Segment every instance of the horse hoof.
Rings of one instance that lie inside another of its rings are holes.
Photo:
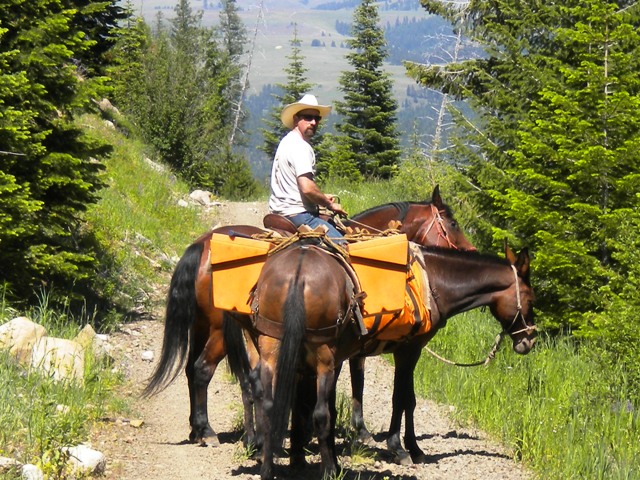
[[[200,445],[204,447],[216,447],[220,446],[220,442],[218,437],[217,435],[213,435],[211,436],[207,436],[200,439]]]
[[[427,463],[427,456],[423,453],[422,453],[415,456],[412,456],[412,460],[414,464],[423,464]]]
[[[371,434],[368,430],[364,429],[365,430],[360,430],[357,436],[356,441],[356,442],[364,445],[371,446],[375,444],[375,440],[374,440],[372,435]]]
[[[402,453],[397,453],[395,459],[397,464],[404,466],[409,466],[413,465],[413,462],[411,457],[408,453],[404,452]]]

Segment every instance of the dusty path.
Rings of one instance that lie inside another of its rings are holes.
[[[167,479],[177,480],[208,479],[259,479],[259,467],[256,461],[245,458],[239,438],[239,426],[241,419],[241,406],[239,386],[231,382],[224,363],[219,367],[209,388],[209,415],[212,426],[219,435],[221,443],[218,447],[202,447],[187,443],[189,404],[186,380],[182,374],[166,391],[150,399],[138,399],[145,379],[149,377],[159,356],[163,329],[162,318],[154,318],[126,325],[112,340],[116,348],[115,356],[128,377],[127,393],[134,399],[133,410],[126,419],[111,419],[92,438],[93,446],[108,455],[107,479],[126,480]],[[344,479],[378,480],[439,479],[467,480],[478,479],[523,480],[534,477],[512,461],[500,446],[490,440],[481,432],[455,426],[446,416],[448,408],[423,400],[418,401],[415,420],[419,443],[429,458],[429,463],[406,467],[395,465],[386,454],[383,434],[390,420],[393,371],[391,366],[379,357],[367,359],[364,405],[368,426],[375,436],[376,444],[370,448],[365,460],[350,459],[348,445],[338,438],[338,447],[344,450],[339,459],[345,470]],[[220,224],[259,223],[264,206],[239,203],[220,207]],[[302,475],[291,476],[286,466],[278,470],[279,478],[308,480],[319,478],[319,458],[313,454],[307,458],[311,464]],[[348,368],[344,368],[340,381],[340,392],[348,393]],[[144,352],[153,352],[154,360],[143,360]],[[315,442],[309,449],[316,451]]]

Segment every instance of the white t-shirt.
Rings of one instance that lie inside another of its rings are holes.
[[[315,154],[310,144],[305,141],[297,130],[291,130],[280,142],[275,155],[271,176],[271,193],[269,201],[269,212],[284,215],[293,215],[307,211],[316,212],[318,207],[301,196],[296,179],[301,175],[315,172]]]

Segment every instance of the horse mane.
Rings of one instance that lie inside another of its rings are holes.
[[[370,208],[353,216],[353,219],[357,220],[363,216],[385,210],[391,207],[396,209],[398,213],[398,217],[397,220],[404,221],[409,210],[413,206],[427,206],[433,203],[430,201],[424,201],[418,202],[404,201],[402,202],[392,202]],[[448,215],[451,215],[451,210],[447,205],[443,205]]]
[[[473,260],[479,263],[494,264],[498,263],[506,265],[510,265],[510,262],[505,258],[492,254],[483,253],[473,250],[460,250],[448,248],[440,246],[420,246],[421,251],[424,253],[446,258],[456,258]]]

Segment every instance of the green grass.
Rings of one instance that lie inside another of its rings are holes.
[[[215,210],[205,216],[202,207],[183,207],[178,205],[179,200],[188,198],[189,188],[167,170],[159,172],[147,161],[153,158],[142,144],[109,127],[96,116],[86,115],[80,119],[80,124],[85,128],[91,129],[114,146],[114,153],[105,161],[106,169],[104,176],[108,186],[100,192],[100,201],[89,208],[86,218],[102,250],[100,276],[104,284],[104,295],[129,308],[142,304],[150,308],[154,301],[153,294],[154,285],[167,283],[176,262],[189,244],[212,227]],[[111,318],[107,323],[117,321]]]
[[[635,406],[624,393],[624,372],[604,372],[590,355],[588,345],[577,345],[567,338],[552,340],[543,336],[528,356],[519,356],[511,351],[510,341],[505,342],[494,361],[487,367],[463,368],[447,365],[424,353],[416,372],[416,389],[418,393],[444,403],[455,405],[455,419],[464,425],[473,424],[488,432],[508,447],[513,456],[535,471],[543,479],[636,479],[640,477],[640,425]],[[466,362],[483,359],[499,329],[489,314],[475,311],[451,319],[447,327],[438,333],[430,345],[433,350],[451,360]]]
[[[84,382],[58,382],[33,370],[21,366],[5,351],[0,351],[0,456],[11,457],[23,463],[37,464],[49,478],[67,478],[68,472],[60,453],[62,447],[74,445],[86,440],[94,423],[111,411],[124,411],[128,408],[126,402],[114,395],[114,388],[123,381],[119,374],[111,369],[109,363],[96,361],[87,354]],[[40,304],[23,314],[46,327],[49,335],[70,339],[77,335],[81,322],[71,318],[67,312],[55,312],[47,306],[47,297],[44,293],[40,298]],[[17,313],[3,302],[0,306],[0,323],[10,320]],[[2,478],[20,478],[18,472],[13,472]]]

